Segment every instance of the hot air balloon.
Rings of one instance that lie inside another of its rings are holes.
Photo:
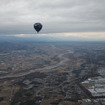
[[[35,23],[34,25],[34,29],[38,32],[37,33],[42,29],[42,24],[40,23]]]

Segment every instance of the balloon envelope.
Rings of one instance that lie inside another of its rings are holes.
[[[34,28],[38,33],[42,28],[42,24],[40,23],[36,23],[34,24]]]

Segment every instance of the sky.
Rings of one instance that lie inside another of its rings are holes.
[[[74,40],[94,40],[105,41],[105,0],[0,0],[0,35],[2,36],[6,36],[25,37],[35,36],[38,37],[46,37],[62,39],[67,40],[71,39]],[[41,33],[37,35],[33,27],[34,23],[37,23],[35,22],[39,22],[43,24],[43,29],[39,32]]]

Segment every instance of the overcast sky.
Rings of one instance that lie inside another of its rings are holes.
[[[60,32],[63,35],[71,35],[71,32],[76,38],[76,35],[80,37],[81,32],[83,37],[87,32],[89,35],[98,33],[97,37],[105,38],[105,0],[0,0],[0,35],[13,35],[22,36],[32,34],[36,33],[35,32],[33,26],[33,24],[37,22],[41,22],[43,24],[43,28],[40,33],[45,35],[59,35]]]

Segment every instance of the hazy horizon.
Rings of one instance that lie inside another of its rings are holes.
[[[0,36],[9,36],[22,37],[20,38],[27,37],[38,38],[38,40],[42,40],[40,39],[44,38],[44,40],[61,40],[67,41],[71,40],[76,41],[105,41],[105,11],[105,6],[104,8],[105,1],[103,0],[90,0],[92,1],[86,0],[65,0],[55,0],[51,1],[47,0],[40,1],[42,0],[35,1],[37,0],[32,0],[28,1],[24,0],[17,0],[19,1],[13,0],[1,0],[0,3],[0,17],[1,15],[0,22]],[[43,28],[37,36],[36,32],[33,27],[34,23],[36,23],[37,22],[41,22],[43,26]]]

